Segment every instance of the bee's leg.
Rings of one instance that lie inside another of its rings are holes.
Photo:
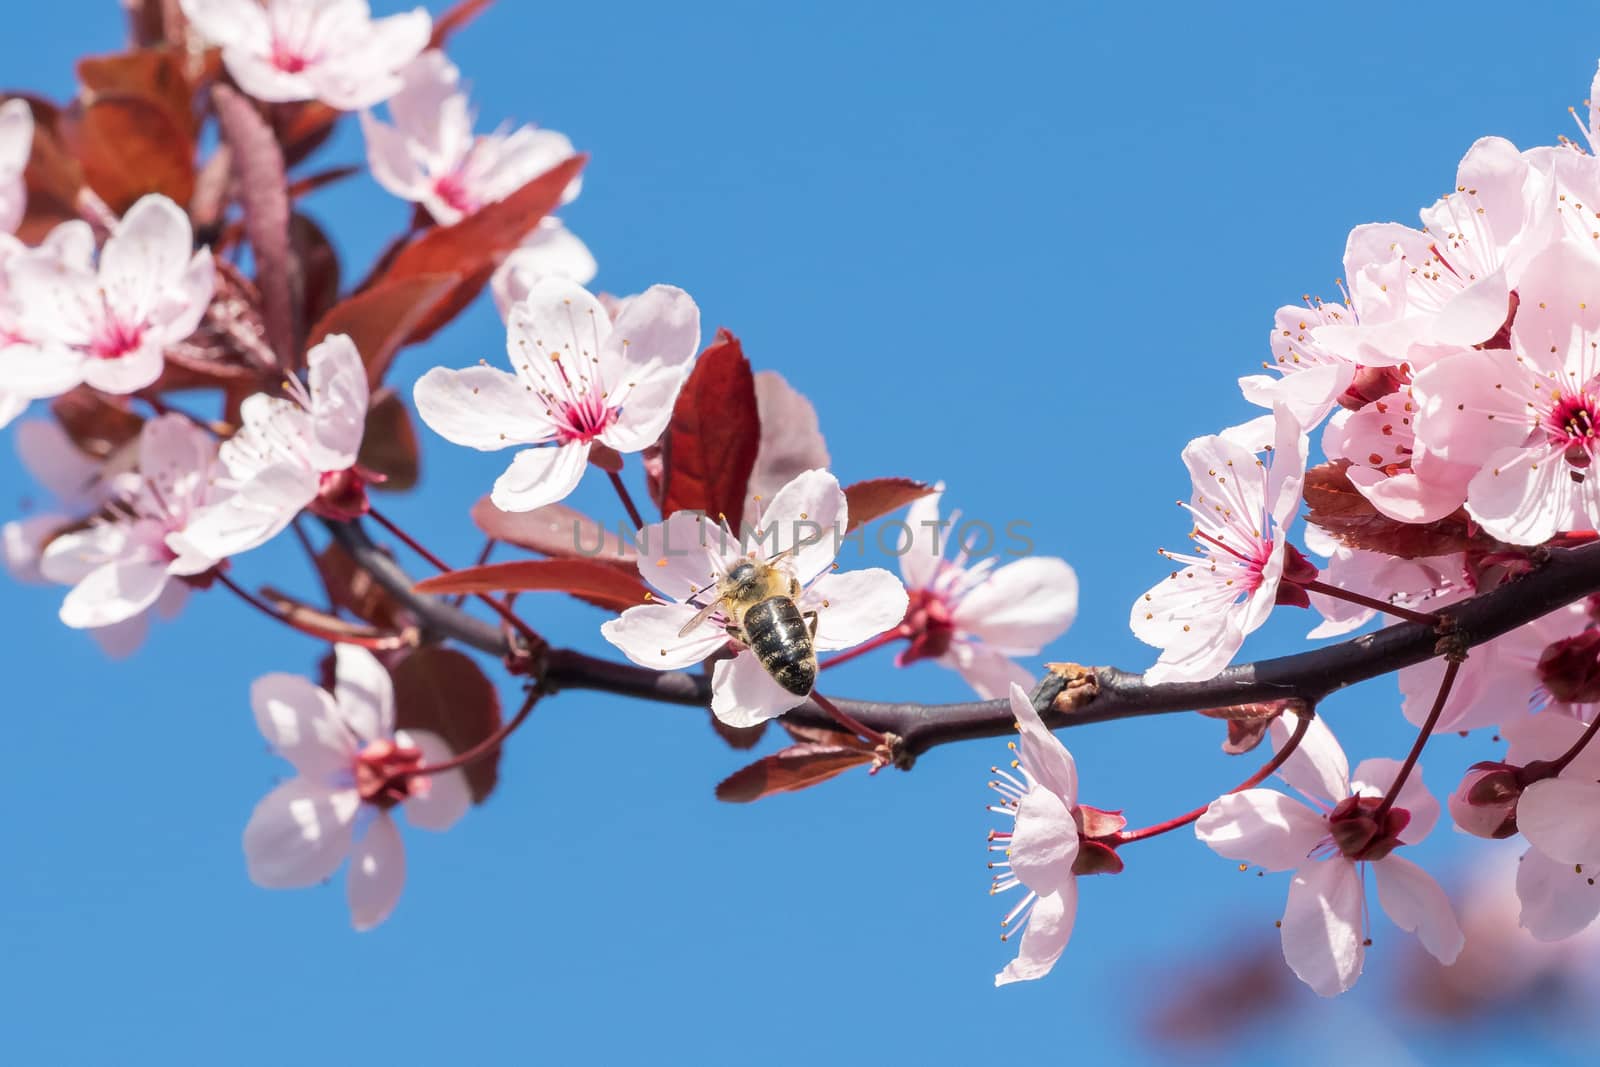
[[[815,640],[819,619],[818,611],[812,610],[802,614],[803,619],[809,620],[809,633],[811,638]]]
[[[801,595],[802,589],[800,584],[797,579],[791,578],[789,596],[792,598],[797,598]]]

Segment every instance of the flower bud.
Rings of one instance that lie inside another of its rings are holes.
[[[1485,761],[1472,765],[1448,800],[1448,807],[1455,824],[1465,832],[1485,838],[1501,839],[1517,834],[1516,810],[1522,787],[1518,779],[1518,768],[1501,762]]]
[[[1600,701],[1600,630],[1586,630],[1580,634],[1557,641],[1546,648],[1536,665],[1542,685],[1558,700],[1571,703],[1588,703]]]

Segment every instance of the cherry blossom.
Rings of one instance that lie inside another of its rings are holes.
[[[1409,385],[1376,399],[1355,411],[1340,412],[1329,424],[1323,438],[1323,450],[1330,460],[1348,460],[1347,479],[1379,512],[1399,522],[1426,523],[1442,519],[1456,511],[1464,502],[1476,467],[1447,461],[1415,438],[1419,406]]]
[[[433,368],[416,383],[414,396],[420,416],[436,433],[457,444],[485,451],[526,446],[495,484],[490,498],[503,512],[529,511],[565,498],[580,481],[595,440],[621,453],[638,452],[655,443],[664,430],[699,344],[699,310],[683,290],[658,284],[632,300],[613,323],[597,298],[565,278],[546,278],[511,310],[507,346],[514,374],[484,365],[460,370]]]
[[[0,428],[6,425],[27,409],[31,400],[57,396],[82,382],[81,360],[71,349],[51,337],[53,323],[35,318],[25,321],[23,305],[9,278],[12,265],[23,259],[42,262],[66,273],[93,271],[94,239],[90,226],[80,221],[72,221],[56,226],[36,248],[30,249],[12,235],[0,233]]]
[[[372,175],[385,189],[405,200],[420,204],[442,225],[451,225],[487,204],[497,202],[575,154],[570,139],[554,131],[525,127],[510,133],[473,135],[474,119],[466,93],[460,90],[460,73],[441,51],[429,50],[401,71],[402,88],[387,100],[395,125],[387,125],[365,111],[361,117]],[[579,192],[582,180],[574,178],[562,195],[562,203],[570,202]],[[590,279],[566,275],[581,284]]]
[[[1519,287],[1520,305],[1510,333],[1511,350],[1466,350],[1442,359],[1418,374],[1413,390],[1421,408],[1416,427],[1417,439],[1441,458],[1475,470],[1466,492],[1467,511],[1494,537],[1513,544],[1538,544],[1562,530],[1600,526],[1600,482],[1588,472],[1600,437],[1600,357],[1595,346],[1600,324],[1600,300],[1593,299],[1600,282],[1600,256],[1565,241],[1545,249],[1529,264]]]
[[[995,872],[991,895],[1021,887],[1027,892],[1001,923],[1009,928],[1003,940],[1023,931],[1017,957],[995,976],[995,986],[1044,977],[1063,953],[1073,931],[1078,901],[1076,862],[1079,856],[1081,811],[1077,802],[1078,787],[1075,763],[1068,749],[1047,729],[1022,686],[1010,684],[1009,700],[1020,734],[1020,746],[1012,744],[1019,757],[1011,764],[1017,775],[996,767],[990,785],[1002,799],[988,809],[1016,821],[1011,831],[990,831],[990,851],[1003,857],[989,864]]]
[[[1274,410],[1275,440],[1269,462],[1261,461],[1251,450],[1222,435],[1196,438],[1182,452],[1195,489],[1187,508],[1196,520],[1191,536],[1199,549],[1196,555],[1161,553],[1182,567],[1135,601],[1129,621],[1138,639],[1164,649],[1156,664],[1145,675],[1149,682],[1200,680],[1214,676],[1230,661],[1248,635],[1264,623],[1278,597],[1286,563],[1287,527],[1298,511],[1308,445],[1304,433],[1283,405]]]
[[[1269,342],[1273,360],[1262,367],[1278,373],[1240,377],[1239,384],[1246,401],[1271,409],[1282,402],[1301,426],[1308,431],[1321,423],[1355,379],[1357,364],[1328,350],[1315,339],[1314,331],[1321,327],[1355,322],[1354,312],[1343,303],[1325,303],[1319,300],[1306,306],[1290,305],[1277,310]]]
[[[178,415],[164,415],[145,424],[138,442],[137,483],[84,529],[57,536],[45,551],[39,569],[48,580],[73,586],[59,610],[62,621],[72,628],[94,629],[122,623],[140,616],[160,601],[170,613],[181,603],[185,581],[198,578],[220,561],[185,544],[183,534],[193,517],[223,494],[217,485],[216,445],[208,432]]]
[[[27,199],[24,172],[32,150],[34,127],[31,109],[24,99],[11,99],[0,106],[0,230],[7,234],[14,233],[24,217]]]
[[[1383,600],[1415,611],[1430,611],[1468,589],[1464,559],[1458,556],[1403,559],[1376,552],[1346,547],[1317,525],[1307,524],[1303,541],[1308,549],[1328,559],[1318,578],[1325,585]],[[1325,620],[1306,635],[1312,640],[1347,634],[1373,619],[1376,609],[1319,592],[1309,592],[1309,601]]]
[[[921,659],[932,659],[959,672],[983,699],[998,699],[1013,684],[1031,685],[1031,675],[1009,657],[1034,655],[1066,631],[1077,615],[1078,583],[1075,572],[1063,559],[1035,555],[1001,565],[995,556],[969,564],[966,546],[952,559],[944,559],[948,531],[953,530],[958,516],[939,522],[940,491],[914,501],[906,517],[911,539],[900,554],[900,570],[911,601],[904,627],[912,643],[895,660],[902,667]]]
[[[696,512],[678,512],[640,531],[639,573],[660,595],[652,603],[631,608],[601,626],[603,635],[635,663],[660,670],[682,669],[733,646],[736,654],[716,660],[712,674],[712,711],[730,726],[752,726],[804,703],[808,694],[796,694],[780,686],[730,629],[732,621],[720,608],[685,634],[684,628],[716,594],[716,582],[738,566],[753,560],[774,566],[800,589],[794,600],[802,613],[815,612],[815,650],[832,651],[854,646],[899,624],[909,603],[899,579],[878,568],[832,573],[839,539],[848,527],[848,504],[836,479],[825,470],[801,473],[774,495],[763,514],[740,535]]]
[[[350,519],[366,512],[365,475],[356,463],[365,427],[368,399],[367,369],[349,336],[338,334],[327,337],[308,352],[309,388],[294,377],[288,380],[289,398],[255,394],[242,402],[240,430],[220,447],[219,454],[233,492],[195,517],[183,535],[187,546],[219,560],[258,546],[276,535],[304,508],[333,519]]]
[[[1544,212],[1543,192],[1549,187],[1512,144],[1501,138],[1485,137],[1471,147],[1459,165],[1455,190],[1421,212],[1422,231],[1391,222],[1358,226],[1349,236],[1343,264],[1355,320],[1315,328],[1311,338],[1327,353],[1371,368],[1409,363],[1414,370],[1428,364],[1442,351],[1488,342],[1499,332],[1509,316],[1511,295],[1526,256],[1538,248],[1546,234],[1536,221]]]
[[[1600,892],[1594,881],[1600,862],[1600,850],[1595,847],[1600,824],[1596,795],[1600,788],[1600,749],[1593,744],[1585,745],[1558,775],[1527,784],[1516,801],[1515,823],[1529,846],[1517,867],[1516,890],[1522,905],[1520,922],[1536,938],[1545,941],[1563,940],[1589,927],[1600,914]],[[1507,725],[1502,732],[1509,745],[1504,761],[1512,767],[1559,759],[1583,737],[1585,724],[1568,716],[1543,713]]]
[[[94,270],[82,258],[84,228],[71,224],[52,248],[13,256],[6,264],[11,299],[23,337],[34,340],[32,344],[14,345],[5,352],[9,388],[35,398],[54,395],[81,382],[108,393],[126,394],[152,385],[162,373],[164,349],[189,337],[198,326],[213,296],[213,262],[209,248],[193,251],[193,233],[187,215],[167,197],[152,194],[137,201],[111,231]]]
[[[51,538],[137,486],[139,478],[131,469],[133,453],[106,460],[83,453],[56,421],[40,419],[21,422],[15,429],[14,440],[20,461],[38,485],[54,500],[51,509],[8,522],[0,530],[0,545],[7,570],[16,580],[31,583],[48,581],[39,569],[41,557]]]
[[[423,51],[429,41],[433,22],[424,8],[375,20],[365,0],[181,0],[181,8],[198,34],[221,47],[225,69],[248,95],[272,103],[318,100],[333,108],[349,111],[375,106],[401,89],[400,71]]]
[[[1311,723],[1301,744],[1278,771],[1281,778],[1310,801],[1309,805],[1273,789],[1254,788],[1217,798],[1196,824],[1196,836],[1220,855],[1275,871],[1295,871],[1280,927],[1284,957],[1295,974],[1322,997],[1348,991],[1360,975],[1364,961],[1366,900],[1363,880],[1366,864],[1373,868],[1380,905],[1398,927],[1416,933],[1424,948],[1446,965],[1462,950],[1463,938],[1447,897],[1432,876],[1395,851],[1425,839],[1439,816],[1439,804],[1423,786],[1420,766],[1414,768],[1380,823],[1376,812],[1401,766],[1396,760],[1370,759],[1357,766],[1352,779],[1343,750],[1319,718]],[[1270,727],[1275,750],[1286,743],[1289,711]]]
[[[348,856],[347,897],[354,928],[367,931],[383,922],[397,904],[405,879],[404,846],[392,812],[399,805],[411,826],[441,832],[453,826],[469,809],[472,794],[460,767],[418,777],[411,772],[448,760],[453,754],[443,738],[427,730],[395,730],[393,683],[386,669],[370,652],[354,646],[337,645],[335,685],[332,694],[299,675],[270,674],[260,678],[251,687],[251,703],[258,728],[277,753],[293,765],[298,776],[272,790],[255,808],[242,839],[251,880],[266,889],[307,888],[331,877]]]

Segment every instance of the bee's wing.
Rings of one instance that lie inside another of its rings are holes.
[[[678,635],[680,638],[688,636],[691,632],[701,626],[717,609],[722,601],[718,599],[713,599],[710,603],[705,605],[683,626]]]

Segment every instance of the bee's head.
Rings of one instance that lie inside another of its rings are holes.
[[[760,568],[752,561],[742,560],[729,569],[725,581],[725,587],[734,598],[747,598],[754,595],[763,584]]]

